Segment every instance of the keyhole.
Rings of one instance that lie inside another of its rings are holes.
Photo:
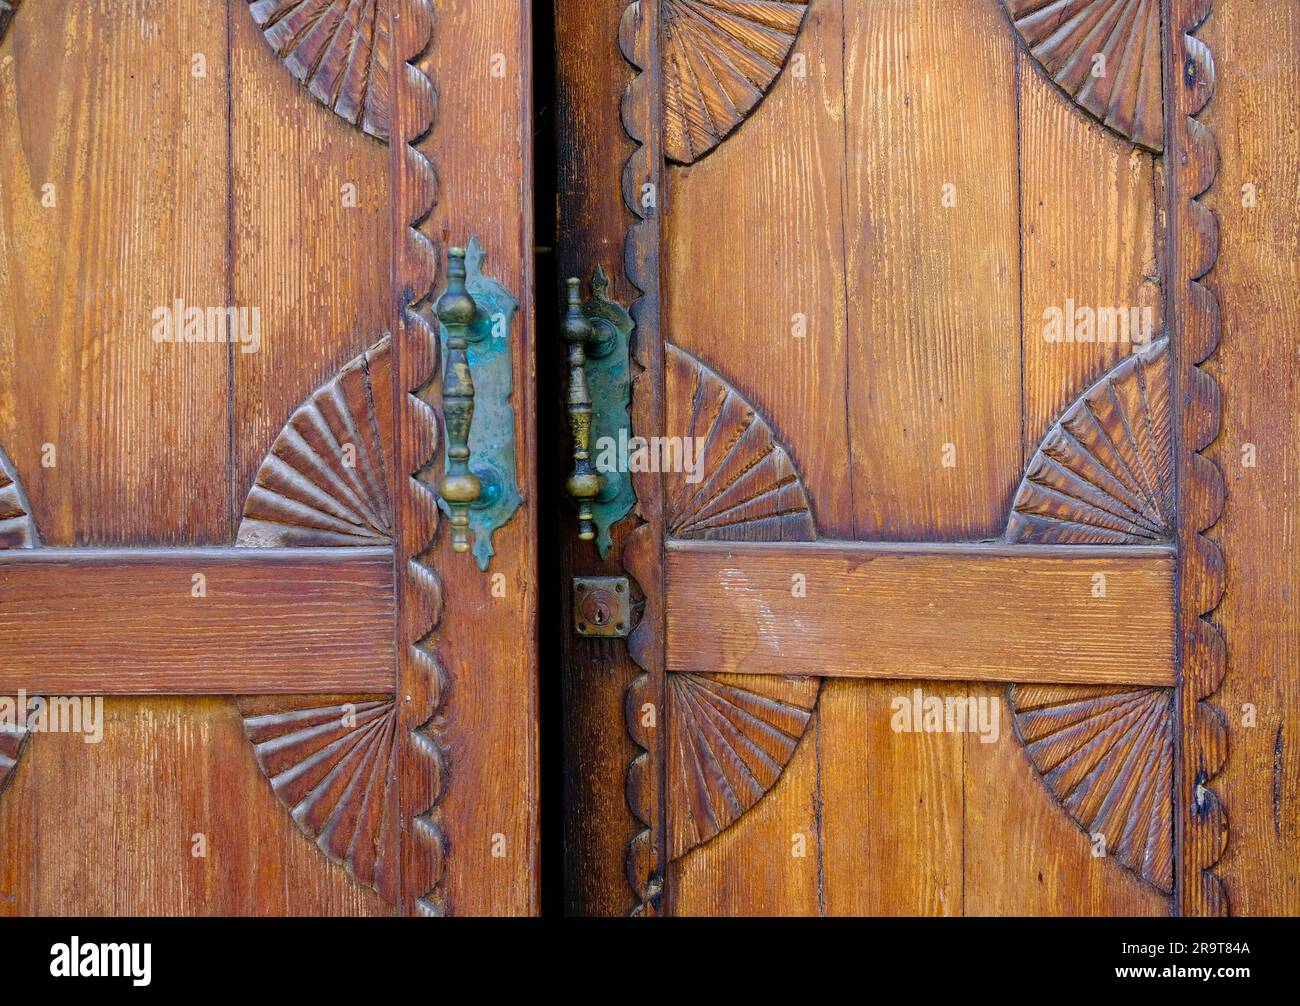
[[[603,603],[598,604],[594,612],[592,620],[596,625],[601,626],[605,625],[609,620],[609,611]]]

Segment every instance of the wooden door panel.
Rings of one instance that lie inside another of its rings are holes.
[[[442,11],[437,36],[424,0],[379,5],[353,29],[339,9],[308,25],[288,6],[232,2],[189,14],[151,5],[120,17],[74,1],[23,5],[0,26],[0,261],[0,434],[44,547],[0,557],[1,590],[22,593],[26,612],[3,687],[159,697],[107,699],[103,745],[66,733],[7,737],[0,803],[5,914],[512,914],[536,911],[535,536],[530,502],[495,537],[491,575],[452,549],[438,519],[439,430],[438,339],[432,305],[443,286],[447,248],[476,236],[491,271],[520,304],[509,330],[519,482],[532,486],[530,23],[514,3]],[[260,311],[257,347],[151,340],[150,313],[174,304],[254,306]],[[168,598],[179,582],[189,602],[193,570],[204,570],[212,606],[199,618]],[[77,636],[101,643],[97,661],[70,644]],[[332,707],[359,709],[355,727],[328,714]],[[351,472],[344,447],[361,448],[361,471]],[[191,854],[200,832],[209,851]]]
[[[624,165],[622,221],[590,190],[590,160],[615,134],[573,139],[572,164],[587,163],[584,186],[562,192],[561,262],[584,273],[623,231],[641,374],[634,388],[633,428],[673,437],[705,433],[703,488],[684,487],[681,475],[638,480],[639,514],[625,528],[624,569],[648,596],[622,678],[592,681],[615,658],[575,638],[565,648],[585,671],[571,676],[581,813],[613,832],[621,814],[597,780],[619,756],[587,743],[607,692],[628,683],[633,911],[682,913],[1106,914],[1223,911],[1215,870],[1225,826],[1213,779],[1223,765],[1223,732],[1213,698],[1224,663],[1216,625],[1201,618],[1219,599],[1220,555],[1201,533],[1218,519],[1216,473],[1197,456],[1215,436],[1217,388],[1199,366],[1217,344],[1212,284],[1218,232],[1203,199],[1218,166],[1203,110],[1215,86],[1203,2],[1074,5],[1066,27],[1032,0],[851,4],[823,0],[760,11],[743,4],[639,0],[622,18],[622,123],[637,146]],[[968,735],[897,733],[889,715],[916,675],[934,694],[1002,704],[1009,732],[996,744]],[[620,78],[580,0],[559,5],[561,119],[591,122],[573,80]],[[882,556],[915,556],[927,546],[974,557],[1009,547],[1008,575],[972,588],[969,625],[952,604],[971,565],[925,582],[918,564],[892,582]],[[1160,571],[1108,614],[1029,574],[1056,555],[1071,575],[1090,577],[1085,543],[1108,570]],[[808,716],[771,702],[782,672],[824,679]],[[613,841],[582,847],[582,877],[605,870]],[[610,897],[594,883],[575,885],[578,902],[606,909]],[[566,568],[587,575],[597,562],[572,549]],[[1123,666],[1151,646],[1148,677]],[[1032,671],[1014,667],[1018,647],[1037,654]],[[566,57],[568,37],[583,39],[581,57]],[[648,724],[646,709],[663,707],[667,723]]]
[[[845,135],[844,250],[849,333],[846,376],[855,537],[885,540],[973,540],[997,535],[1021,469],[1016,443],[1020,423],[1017,203],[1014,45],[996,4],[935,1],[845,5]],[[957,454],[955,467],[934,464],[949,443]],[[962,198],[977,200],[978,211],[962,212]]]
[[[811,133],[781,118],[783,90],[797,106],[834,120],[830,106],[807,101],[807,81],[785,73],[747,127],[711,156],[714,186],[739,188],[742,225],[791,228],[791,214],[746,195],[777,183],[792,201],[812,192],[827,199],[826,177],[840,181],[842,203],[826,215],[841,226],[841,242],[808,240],[838,260],[820,275],[844,282],[845,351],[825,382],[808,388],[804,376],[826,366],[823,355],[808,369],[773,299],[836,304],[834,292],[799,282],[812,256],[797,241],[759,241],[760,255],[781,247],[790,261],[758,283],[746,269],[729,275],[726,295],[700,282],[676,243],[691,231],[681,206],[716,199],[701,183],[703,164],[671,169],[665,242],[671,304],[666,339],[700,331],[696,316],[714,314],[704,332],[729,331],[725,341],[691,335],[690,347],[778,430],[798,469],[821,535],[851,511],[846,539],[968,541],[1002,534],[1025,462],[1039,447],[1021,440],[1038,407],[1021,381],[1052,389],[1051,420],[1111,367],[1116,351],[1105,343],[1073,374],[1038,376],[1029,362],[1057,369],[1060,361],[1039,349],[1042,325],[1022,302],[1022,174],[1041,151],[1021,146],[1019,96],[1025,85],[1014,36],[997,5],[886,5],[846,8],[838,39],[817,41],[828,22],[809,17],[802,31],[811,52],[843,45],[842,139],[801,175],[781,170],[791,150],[784,137]],[[968,904],[964,859],[1004,843],[1008,823],[967,813],[968,745],[963,737],[898,738],[886,714],[901,685],[834,682],[822,686],[817,735],[830,742],[813,793],[822,826],[815,837],[824,886],[820,911],[943,914],[981,911],[977,896]],[[838,658],[771,573],[773,595],[754,597],[756,622],[745,612],[745,591],[763,590],[734,550],[718,557],[725,567],[697,580],[668,553],[667,662],[672,670],[831,671]],[[903,630],[908,607],[932,605],[962,574],[940,574],[945,587],[910,581],[890,587],[873,567],[867,589],[826,585],[832,596],[867,606],[858,616],[823,605],[815,615],[851,655],[864,637],[840,627],[897,632],[902,662],[912,655],[918,677],[941,680],[949,674],[923,666],[955,641],[989,641],[1001,681],[1014,676],[1006,640],[1018,632],[1044,658],[1043,681],[1062,670],[1064,656],[1046,657],[1024,602],[1009,601],[995,584],[973,590],[972,599],[1004,599],[1017,627],[961,627],[946,601],[939,601],[938,635],[929,648]],[[1172,681],[1171,601],[1166,599],[1161,627],[1129,627],[1162,650],[1152,664],[1160,683]],[[1061,885],[1060,909],[1108,911],[1104,895],[1080,903],[1072,892],[1122,872],[1111,869]],[[818,558],[783,546],[773,549],[775,566],[820,581]],[[1109,178],[1127,165],[1124,142],[1106,134],[1099,157]],[[1014,784],[1027,778],[1038,790],[1019,794],[1030,806],[1051,807],[1052,797],[1031,771],[1010,774]],[[721,317],[737,298],[756,318],[731,329]],[[994,884],[1006,912],[1035,890]],[[1136,287],[1143,262],[1127,257],[1119,282]],[[1071,296],[1069,281],[1045,279],[1053,305]],[[846,401],[844,433],[818,427]],[[1131,602],[1170,596],[1168,578],[1163,588],[1140,587]],[[1126,223],[1150,245],[1154,216],[1138,225],[1131,210]],[[730,848],[752,857],[744,817]],[[771,381],[788,404],[764,408],[762,389]],[[977,676],[978,659],[967,653],[946,666]],[[862,655],[898,670],[886,643]],[[1083,636],[1113,632],[1114,619],[1092,621]],[[1065,630],[1067,653],[1079,645],[1077,630]],[[974,685],[928,684],[970,695]],[[961,212],[964,196],[978,201],[978,212]],[[1034,595],[1063,598],[1059,591],[1028,588]],[[780,911],[779,901],[748,910]],[[669,836],[674,802],[668,782]],[[887,613],[896,597],[904,610]]]

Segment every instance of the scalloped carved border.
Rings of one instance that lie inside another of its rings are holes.
[[[1215,73],[1211,50],[1195,35],[1212,12],[1213,0],[1169,0],[1171,37],[1166,40],[1167,124],[1168,148],[1165,157],[1170,258],[1166,313],[1173,323],[1178,439],[1176,465],[1179,508],[1178,539],[1179,667],[1177,786],[1178,817],[1176,897],[1181,913],[1191,915],[1226,915],[1231,911],[1227,888],[1214,869],[1226,849],[1229,833],[1226,808],[1210,784],[1227,763],[1228,728],[1224,713],[1209,701],[1221,687],[1226,669],[1226,642],[1222,631],[1210,618],[1225,590],[1224,557],[1220,546],[1206,535],[1220,519],[1225,497],[1224,479],[1215,461],[1204,452],[1218,436],[1222,405],[1218,382],[1202,366],[1217,351],[1220,335],[1219,309],[1215,290],[1204,281],[1216,264],[1219,244],[1218,216],[1200,200],[1214,184],[1220,159],[1213,133],[1199,118],[1214,93]]]
[[[400,828],[403,913],[439,916],[450,913],[444,887],[447,849],[440,808],[451,766],[440,723],[449,688],[446,672],[432,643],[441,621],[444,601],[442,581],[430,561],[440,524],[434,473],[441,456],[438,413],[428,399],[439,369],[438,337],[420,310],[427,305],[438,279],[439,250],[424,229],[439,197],[436,167],[420,148],[435,124],[437,95],[424,60],[433,40],[434,18],[430,0],[390,0],[394,5],[393,35],[397,65],[393,118],[394,298],[397,305],[391,392],[394,407],[395,561],[398,589],[398,604],[399,770],[403,824]]]
[[[633,219],[624,238],[624,271],[629,282],[639,293],[628,309],[635,325],[631,351],[633,429],[662,429],[663,348],[659,332],[660,232],[657,203],[646,205],[640,197],[644,186],[660,187],[663,159],[660,99],[662,74],[659,52],[660,0],[631,0],[620,23],[620,49],[637,73],[626,87],[621,106],[622,124],[634,146],[622,170],[623,200]],[[664,776],[664,753],[648,710],[663,709],[667,698],[663,662],[664,617],[662,582],[663,499],[661,481],[650,472],[632,473],[639,525],[630,532],[623,549],[623,567],[640,588],[646,601],[642,619],[628,637],[628,653],[641,670],[629,685],[625,707],[626,726],[637,751],[629,766],[626,782],[627,802],[637,827],[630,839],[625,870],[634,896],[633,915],[655,915],[661,911],[665,872],[663,795],[659,785]]]

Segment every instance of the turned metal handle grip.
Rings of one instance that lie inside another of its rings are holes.
[[[567,403],[568,418],[573,441],[574,470],[566,482],[566,489],[578,507],[579,539],[590,540],[595,538],[592,505],[604,486],[606,480],[594,470],[590,457],[590,446],[593,412],[585,371],[587,348],[594,338],[593,327],[583,313],[579,278],[569,278],[567,304],[560,332],[568,345],[568,365],[569,369]]]
[[[465,250],[453,246],[449,251],[448,287],[436,304],[436,312],[447,333],[446,353],[442,381],[442,400],[447,446],[447,461],[444,474],[439,484],[439,493],[449,509],[453,549],[459,553],[469,550],[469,511],[482,489],[480,481],[470,470],[468,440],[474,412],[474,386],[467,353],[468,329],[477,316],[477,304],[466,288]]]

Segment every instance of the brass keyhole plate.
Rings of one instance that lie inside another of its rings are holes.
[[[626,637],[631,629],[630,587],[627,579],[622,577],[575,577],[573,581],[572,599],[574,631],[580,637],[611,638]]]

